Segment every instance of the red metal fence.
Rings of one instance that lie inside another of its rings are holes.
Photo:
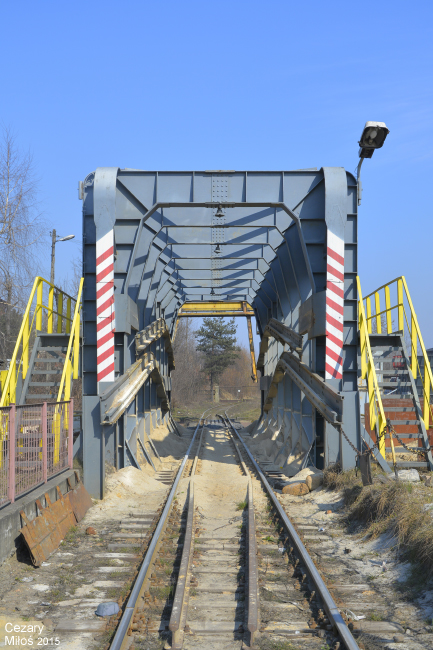
[[[17,497],[46,482],[52,477],[68,468],[72,468],[73,460],[73,400],[63,402],[0,407],[0,507],[8,503],[13,503]]]

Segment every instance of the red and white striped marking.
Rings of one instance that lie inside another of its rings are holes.
[[[96,307],[97,329],[97,381],[114,381],[114,329],[115,325],[114,294],[114,238],[113,229],[96,242]]]
[[[344,304],[344,240],[338,237],[328,230],[327,259],[327,280],[326,303],[326,342],[325,375],[325,379],[342,379],[343,349],[343,326]]]

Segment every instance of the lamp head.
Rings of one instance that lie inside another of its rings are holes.
[[[62,238],[58,238],[57,241],[65,241],[70,240],[75,238],[75,235],[69,235],[67,236]]]
[[[389,130],[384,122],[367,121],[364,127],[359,143],[360,147],[359,154],[359,158],[371,158],[375,149],[382,147],[389,132]]]

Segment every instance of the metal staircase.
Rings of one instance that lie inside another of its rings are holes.
[[[402,276],[381,287],[363,299],[358,277],[358,300],[360,368],[360,389],[366,389],[364,425],[374,443],[379,439],[379,451],[384,458],[391,452],[392,460],[391,466],[397,464],[398,468],[421,467],[433,469],[433,461],[429,440],[433,440],[433,432],[431,422],[433,413],[430,397],[433,375],[405,278]],[[421,398],[416,383],[418,376],[422,383]],[[392,292],[396,292],[395,302],[391,298]],[[410,460],[401,454],[412,455]]]
[[[29,361],[29,369],[26,375],[18,402],[20,404],[29,404],[44,401],[50,402],[56,401],[65,363],[69,334],[52,334],[37,333]]]
[[[433,462],[432,456],[429,450],[429,441],[414,377],[411,368],[402,333],[397,332],[392,334],[370,334],[370,343],[378,380],[378,384],[381,391],[382,403],[386,421],[391,425],[393,430],[394,446],[396,454],[404,454],[409,452],[401,443],[414,450],[413,459],[404,461],[398,460],[398,467],[429,467]],[[390,434],[385,433],[385,451],[388,455],[392,453]],[[421,456],[417,457],[415,452],[419,449]],[[371,434],[370,426],[366,426],[367,430]],[[368,425],[368,411],[365,424]],[[396,437],[396,433],[401,442]]]
[[[23,405],[45,402],[56,402],[69,401],[71,394],[72,380],[78,378],[79,370],[81,297],[83,280],[81,280],[77,297],[73,298],[40,277],[36,277],[24,315],[20,330],[6,377],[2,385],[0,407],[15,404]]]

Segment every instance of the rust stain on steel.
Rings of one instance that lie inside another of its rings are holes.
[[[24,511],[19,512],[25,525],[20,530],[29,549],[33,564],[38,567],[44,561],[56,550],[70,528],[82,518],[92,503],[89,496],[82,483],[78,483],[75,489],[64,496],[57,485],[57,499],[53,504],[47,492],[44,496],[47,505],[44,509],[39,499],[35,501],[40,513],[35,519],[29,521]]]
[[[70,501],[64,498],[59,487],[57,485],[57,491],[58,499],[52,504],[48,495],[46,492],[45,497],[48,508],[53,515],[56,524],[61,534],[61,539],[63,539],[70,528],[75,525],[76,521],[71,505]]]
[[[20,530],[29,549],[33,564],[37,567],[52,554],[58,547],[62,538],[60,532],[52,514],[48,508],[44,508],[38,499],[36,503],[41,514],[31,521],[28,520],[23,510],[20,514],[25,525]]]
[[[70,503],[77,522],[80,522],[88,510],[93,504],[91,498],[83,484],[79,478],[78,472],[75,472],[76,480],[76,484],[73,489],[69,477],[67,480],[70,491],[65,495],[65,499],[68,499]]]

